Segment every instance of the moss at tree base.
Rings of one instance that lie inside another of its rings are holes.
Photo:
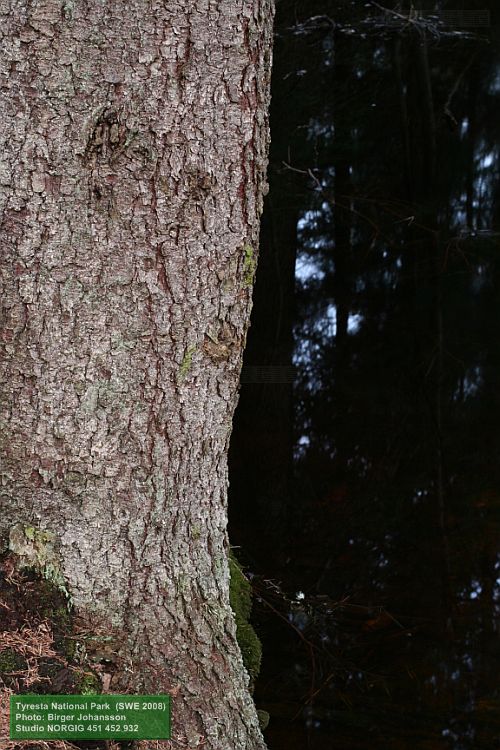
[[[75,631],[72,612],[68,605],[68,594],[55,582],[47,580],[39,571],[26,568],[18,569],[16,555],[9,553],[0,559],[0,678],[0,690],[10,689],[16,693],[61,694],[100,693],[102,688],[100,679],[89,665],[75,659],[78,635]]]

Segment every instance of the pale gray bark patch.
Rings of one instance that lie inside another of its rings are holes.
[[[251,302],[246,247],[256,253],[267,160],[269,83],[273,8],[271,0],[118,1],[84,0],[0,0],[0,225],[2,256],[0,271],[1,499],[0,537],[6,549],[10,529],[18,524],[53,530],[66,584],[79,611],[103,616],[128,635],[119,653],[127,668],[119,671],[110,689],[174,692],[174,739],[167,747],[264,748],[237,644],[229,602],[226,523],[227,452]]]

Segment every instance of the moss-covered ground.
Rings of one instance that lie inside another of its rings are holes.
[[[9,697],[12,693],[61,694],[101,693],[101,682],[97,673],[77,654],[77,647],[81,640],[68,600],[67,594],[37,572],[26,569],[17,570],[15,556],[8,554],[0,558],[0,737],[9,737]],[[43,750],[49,747],[53,750],[66,750],[77,747],[93,750],[106,747],[104,742],[70,744],[62,741],[48,743],[18,740],[5,742],[0,746],[6,750]]]

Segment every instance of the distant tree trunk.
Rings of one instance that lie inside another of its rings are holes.
[[[121,666],[113,676],[110,691],[174,692],[173,747],[253,750],[264,747],[237,643],[229,602],[226,522],[227,452],[250,309],[268,146],[267,118],[273,0],[193,0],[189,3],[103,2],[99,0],[0,0],[3,39],[0,120],[3,159],[0,166],[0,193],[2,265],[0,270],[1,494],[0,539],[5,550],[12,529],[27,524],[55,531],[62,575],[79,614],[101,618],[125,635],[118,648]]]
[[[393,66],[396,82],[399,105],[399,111],[401,122],[401,139],[404,156],[404,184],[406,196],[408,201],[412,201],[414,192],[413,167],[409,121],[409,116],[407,102],[407,88],[403,76],[403,54],[402,52],[403,40],[401,36],[397,36],[394,43]]]
[[[293,447],[293,425],[292,382],[278,373],[275,381],[258,381],[243,383],[235,420],[235,429],[229,454],[230,480],[230,537],[261,565],[276,568],[283,564],[286,554],[287,528],[290,521],[290,508]],[[291,368],[293,349],[292,326],[297,214],[287,202],[292,202],[292,191],[284,192],[282,181],[271,176],[272,202],[268,199],[262,222],[259,276],[255,291],[255,306],[245,359],[247,366],[260,370],[260,365]]]
[[[255,303],[245,356],[245,364],[252,375],[243,384],[235,418],[235,425],[229,456],[230,480],[230,534],[235,543],[242,546],[245,556],[261,570],[280,569],[289,553],[287,549],[291,514],[293,467],[293,378],[280,375],[292,366],[297,224],[304,191],[304,177],[285,168],[283,162],[302,165],[305,143],[304,112],[300,110],[292,76],[288,75],[292,59],[298,71],[304,67],[301,41],[291,30],[297,20],[297,10],[293,3],[279,3],[276,12],[276,36],[273,54],[273,81],[270,113],[273,136],[270,146],[269,177],[270,191],[265,201],[261,227],[261,254],[259,260],[259,272],[254,294]],[[266,374],[267,367],[276,369],[271,379]]]
[[[476,212],[474,208],[474,203],[475,151],[477,138],[478,118],[478,106],[480,91],[480,70],[478,64],[473,64],[470,71],[468,85],[467,107],[468,115],[468,125],[466,137],[467,160],[465,173],[466,207],[466,226],[470,230],[481,228],[476,225]]]

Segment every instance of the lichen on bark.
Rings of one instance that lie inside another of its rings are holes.
[[[21,570],[25,568],[33,570],[64,594],[67,600],[68,607],[71,606],[71,596],[67,588],[65,579],[62,571],[60,557],[55,546],[57,537],[55,533],[47,529],[43,529],[30,525],[19,523],[10,528],[9,539],[9,550],[15,555],[17,568]]]

